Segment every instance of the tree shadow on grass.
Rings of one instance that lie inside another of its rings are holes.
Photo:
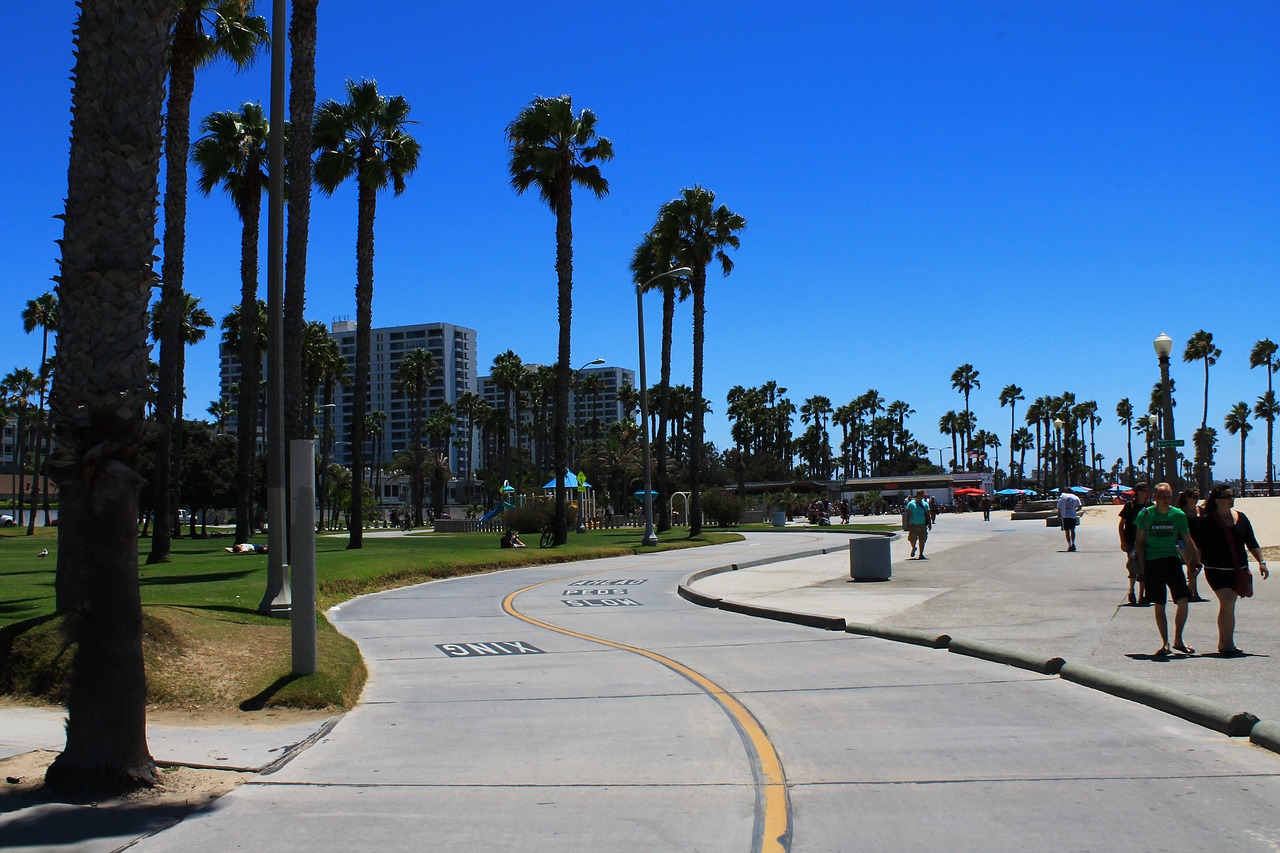
[[[262,571],[261,566],[239,571],[214,572],[180,575],[166,575],[154,577],[141,577],[139,583],[144,586],[159,585],[172,585],[206,583],[213,583],[222,581],[239,580]]]
[[[282,676],[262,691],[241,703],[239,707],[241,711],[259,711],[264,709],[269,701],[281,690],[303,676],[292,673]]]

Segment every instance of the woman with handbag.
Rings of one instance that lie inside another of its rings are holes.
[[[1222,484],[1211,490],[1202,507],[1200,522],[1194,530],[1194,538],[1199,549],[1205,577],[1219,599],[1218,628],[1218,653],[1224,656],[1237,656],[1244,653],[1234,645],[1235,607],[1238,598],[1252,596],[1252,578],[1248,566],[1248,553],[1258,563],[1260,577],[1269,578],[1267,563],[1263,558],[1251,524],[1244,514],[1233,509],[1235,490],[1232,485]]]

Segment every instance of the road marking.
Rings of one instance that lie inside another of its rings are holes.
[[[753,850],[765,853],[790,850],[791,834],[790,804],[785,775],[781,760],[762,725],[734,695],[697,671],[679,662],[652,651],[585,634],[539,620],[516,609],[514,602],[519,595],[546,585],[566,583],[570,576],[526,586],[507,595],[501,604],[506,613],[527,623],[558,633],[645,657],[677,673],[697,686],[722,708],[737,728],[750,757],[756,790],[756,802]]]

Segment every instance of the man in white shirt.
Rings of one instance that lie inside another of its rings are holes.
[[[1067,543],[1069,552],[1076,551],[1076,532],[1081,504],[1080,499],[1069,489],[1063,488],[1056,505],[1057,515]]]

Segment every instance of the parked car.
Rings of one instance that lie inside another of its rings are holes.
[[[7,515],[0,515],[0,527],[12,527],[16,524],[14,517],[6,514]]]

